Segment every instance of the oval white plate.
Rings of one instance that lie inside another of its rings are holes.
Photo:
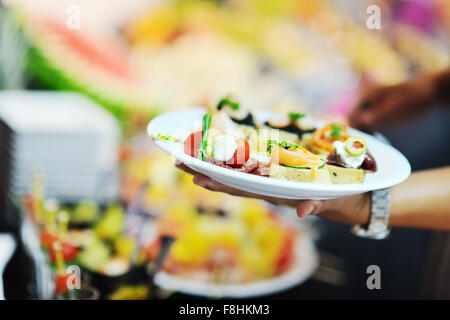
[[[208,163],[192,157],[184,153],[182,144],[168,141],[155,141],[158,147],[172,155],[192,169],[209,177],[223,184],[245,191],[268,196],[290,199],[333,199],[390,187],[400,183],[408,177],[411,171],[410,163],[398,150],[380,141],[372,136],[354,129],[349,128],[350,134],[364,137],[368,143],[368,148],[376,160],[378,168],[377,172],[366,174],[365,182],[356,184],[324,184],[288,181],[243,173]],[[186,136],[197,128],[201,128],[201,121],[205,111],[203,107],[188,110],[167,113],[154,118],[149,124],[147,129],[149,136],[153,132],[161,134],[181,137]],[[269,116],[267,112],[256,112],[255,115],[260,122]],[[318,125],[324,124],[319,121]]]
[[[289,270],[278,276],[270,279],[240,284],[218,284],[188,279],[184,278],[164,272],[159,272],[155,278],[155,282],[158,286],[167,290],[200,296],[220,298],[247,298],[271,294],[285,290],[300,284],[307,280],[311,276],[318,266],[319,261],[315,247],[309,236],[305,235],[300,235],[296,243],[294,260]]]

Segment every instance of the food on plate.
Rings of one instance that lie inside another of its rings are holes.
[[[366,140],[363,137],[351,136],[344,141],[334,141],[333,146],[334,150],[328,155],[327,160],[328,168],[330,172],[332,183],[359,183],[364,181],[366,171],[367,172],[375,172],[377,169],[377,165],[372,155],[368,152]]]
[[[251,150],[255,152],[258,152],[259,129],[261,126],[258,122],[256,117],[248,110],[243,103],[238,102],[238,100],[231,96],[227,95],[219,100],[215,109],[211,110],[213,120],[212,127],[220,130],[223,132],[233,132],[246,138],[248,140]]]
[[[279,129],[279,134],[280,140],[283,140],[296,143],[300,142],[305,134],[312,133],[315,129],[315,121],[312,117],[301,112],[274,112],[271,116],[263,125],[271,129]]]
[[[327,155],[335,150],[333,144],[336,141],[345,141],[350,136],[347,130],[344,126],[337,124],[329,124],[314,131],[312,135],[312,139],[309,139],[308,143],[304,142],[313,153]]]
[[[248,109],[242,106],[242,104],[238,102],[230,96],[227,96],[219,100],[217,107],[218,112],[225,111],[232,121],[239,125],[241,125],[256,128],[257,126],[256,119]]]
[[[211,128],[212,119],[211,115],[207,114],[203,117],[202,130],[194,132],[184,141],[184,152],[193,157],[197,157],[203,161],[207,161],[220,166],[233,168],[250,172],[257,168],[257,161],[254,159],[250,162],[250,147],[247,138],[240,132],[235,129],[224,131],[217,128]]]
[[[339,166],[345,168],[361,169],[368,171],[373,172],[377,171],[377,165],[375,160],[367,149],[367,145],[366,140],[362,137],[352,136],[344,141],[335,141],[333,144],[333,151],[328,155],[327,160],[327,164],[332,165]]]
[[[184,153],[209,163],[236,171],[267,177],[285,180],[328,184],[332,183],[339,184],[360,183],[364,181],[367,172],[377,172],[377,165],[375,160],[368,150],[366,141],[363,137],[351,136],[346,127],[338,124],[332,123],[316,129],[316,121],[303,113],[294,112],[284,113],[272,113],[261,127],[259,126],[254,115],[242,108],[236,100],[228,96],[220,100],[212,115],[208,113],[203,116],[201,129],[195,130],[184,141],[180,138],[155,133],[151,133],[152,139],[175,142],[183,142]]]
[[[313,154],[304,148],[296,144],[286,142],[286,141],[279,142],[271,140],[268,143],[268,151],[271,155],[271,160],[269,176],[272,178],[276,178],[286,180],[306,182],[327,183],[331,183],[330,176],[326,166],[325,160],[318,155]]]
[[[360,169],[356,169],[340,167],[338,166],[328,165],[327,167],[329,172],[329,176],[331,180],[331,183],[342,184],[360,183],[364,181],[365,175],[365,171]]]

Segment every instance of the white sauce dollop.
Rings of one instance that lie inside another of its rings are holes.
[[[341,158],[345,164],[347,166],[353,168],[358,168],[363,162],[366,155],[366,153],[365,152],[360,155],[356,156],[350,154],[345,148],[345,143],[340,141],[335,141],[333,144],[335,151]]]
[[[234,137],[229,135],[220,135],[214,139],[212,151],[213,158],[218,161],[226,161],[230,160],[233,156],[237,149],[237,145],[236,141]]]

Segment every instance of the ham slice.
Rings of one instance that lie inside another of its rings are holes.
[[[366,157],[365,157],[363,162],[361,165],[358,169],[360,169],[375,172],[377,171],[377,166],[376,162],[374,158],[369,151],[368,153],[367,151]],[[336,154],[336,152],[331,152],[333,153],[330,153],[327,159],[327,164],[329,165],[333,165],[343,167],[347,167],[344,162],[340,155]]]
[[[241,167],[232,167],[223,163],[214,162],[213,164],[226,168],[236,171],[247,173],[249,173],[261,176],[269,176],[270,166],[270,162],[262,162],[257,160],[253,158],[251,158]]]
[[[251,173],[257,175],[264,176],[268,177],[269,176],[270,168],[270,162],[262,162],[258,161],[258,167]]]
[[[251,173],[252,172],[258,168],[258,161],[252,158],[251,158],[241,167],[232,167],[228,165],[221,163],[213,163],[216,165],[236,171],[247,173]]]

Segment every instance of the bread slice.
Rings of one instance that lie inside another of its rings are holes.
[[[365,176],[365,171],[360,169],[347,168],[336,166],[330,165],[326,165],[327,168],[330,174],[331,182],[335,184],[344,184],[363,183]]]
[[[315,178],[313,175],[313,171],[310,169],[303,169],[283,166],[273,163],[270,166],[270,170],[269,175],[271,178],[275,178],[283,180],[297,181],[302,182],[309,182],[330,184],[331,180],[329,171],[325,167],[321,169],[317,169],[317,175]]]

